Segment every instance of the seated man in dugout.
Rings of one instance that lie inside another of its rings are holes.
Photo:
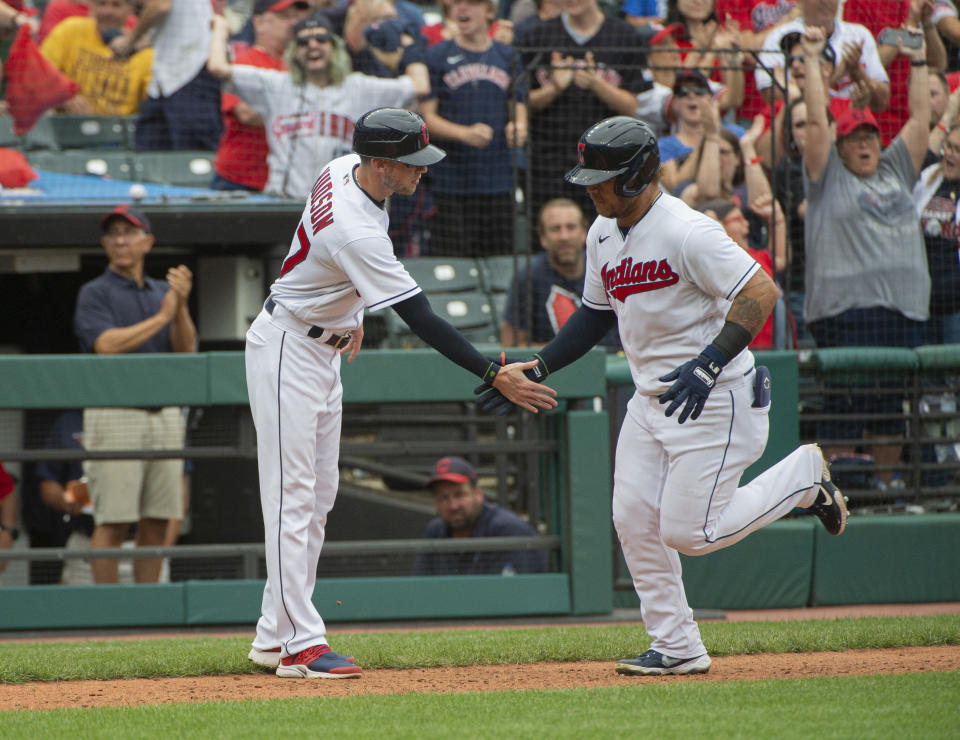
[[[433,494],[438,516],[429,522],[424,538],[476,537],[529,537],[538,535],[532,526],[514,513],[486,501],[483,490],[478,484],[478,474],[470,463],[459,457],[444,457],[436,462],[426,486]],[[414,571],[414,575],[459,575],[533,573],[548,571],[546,549],[533,550],[425,553],[418,556]]]

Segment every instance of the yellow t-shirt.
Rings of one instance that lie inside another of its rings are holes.
[[[149,48],[142,50],[123,60],[117,59],[109,48],[102,41],[93,18],[71,17],[59,22],[45,39],[40,48],[41,53],[65,75],[80,86],[79,93],[89,100],[94,114],[105,115],[127,115],[137,113],[141,102],[147,97],[147,87],[151,74],[153,50]]]

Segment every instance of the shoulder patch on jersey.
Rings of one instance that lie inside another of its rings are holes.
[[[656,260],[634,263],[632,257],[626,257],[615,268],[606,263],[600,271],[605,291],[611,296],[622,302],[630,295],[664,288],[676,284],[679,280],[679,275],[672,269],[667,259]]]

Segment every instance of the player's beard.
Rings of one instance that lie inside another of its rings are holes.
[[[411,178],[407,172],[402,175],[397,175],[389,171],[385,173],[384,180],[385,185],[391,192],[403,195],[412,195],[416,190],[419,183],[419,177]]]

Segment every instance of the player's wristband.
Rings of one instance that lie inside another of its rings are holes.
[[[940,130],[944,133],[948,133],[948,129],[946,125],[945,125],[941,122],[936,123],[936,128]]]
[[[702,354],[706,354],[713,359],[718,359],[722,367],[747,347],[752,339],[750,332],[741,325],[730,321],[725,321],[724,325],[720,332]],[[712,349],[714,351],[710,353],[706,352]]]
[[[913,59],[910,63],[910,67],[926,67],[928,62],[924,59]]]
[[[491,362],[481,377],[483,382],[492,385],[495,378],[501,366],[495,362]]]

